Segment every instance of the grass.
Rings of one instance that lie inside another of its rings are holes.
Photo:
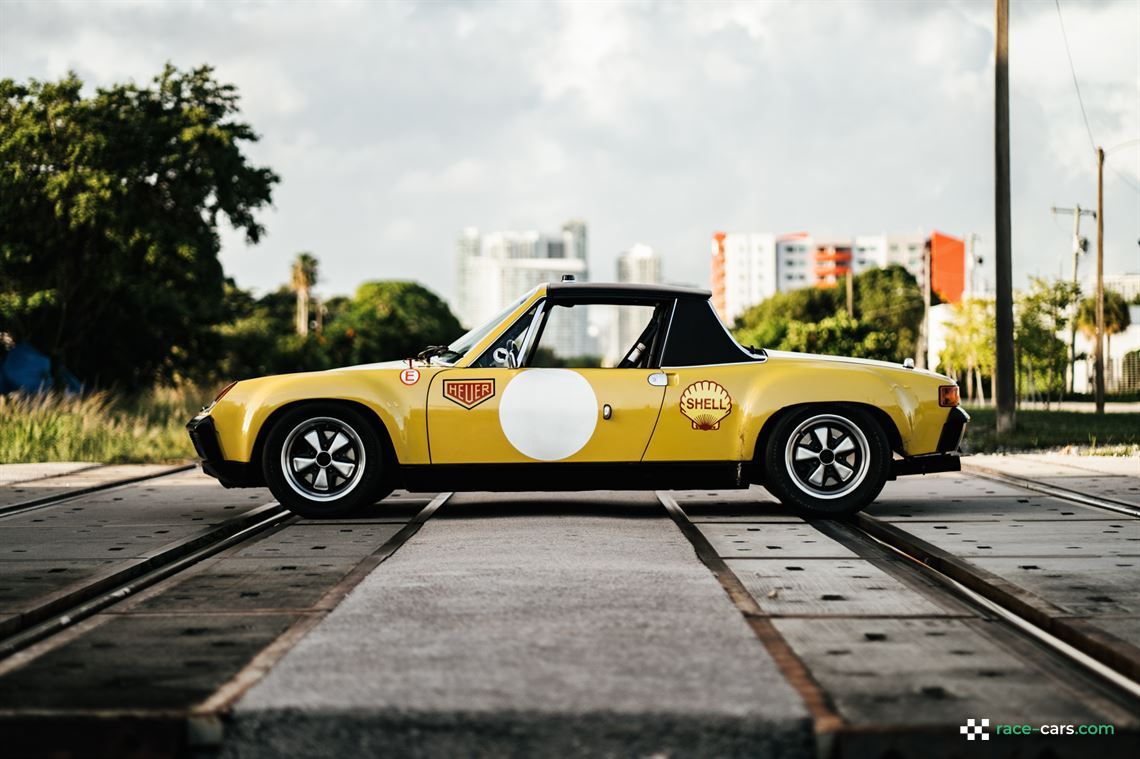
[[[64,461],[90,461],[112,463],[160,463],[185,461],[195,456],[183,425],[198,409],[208,393],[194,389],[158,389],[130,399],[120,399],[103,392],[80,397],[46,396],[0,396],[0,463]],[[1112,455],[1140,455],[1140,413],[1098,414],[1068,411],[1018,410],[1018,428],[1012,435],[996,435],[994,409],[986,407],[968,408],[972,418],[964,448],[970,453],[1068,448],[1087,454]]]
[[[1006,452],[1055,448],[1070,448],[1079,453],[1097,455],[1135,455],[1140,453],[1140,413],[1108,413],[1100,415],[1087,412],[1021,409],[1016,413],[1017,428],[1012,434],[998,435],[995,426],[995,410],[991,407],[967,408],[971,418],[964,447],[967,452],[976,453]]]
[[[31,463],[55,461],[87,461],[113,463],[154,463],[179,462],[192,458],[194,453],[185,430],[185,424],[201,406],[204,393],[191,390],[158,389],[133,398],[121,399],[106,393],[95,393],[84,396],[0,396],[0,463]]]

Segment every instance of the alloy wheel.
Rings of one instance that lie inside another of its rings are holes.
[[[353,428],[342,420],[331,417],[316,417],[301,422],[286,437],[281,453],[281,469],[290,488],[307,499],[315,501],[332,501],[342,497],[354,489],[360,481],[366,464],[364,446],[360,437]]]

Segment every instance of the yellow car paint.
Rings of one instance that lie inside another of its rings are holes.
[[[903,455],[933,454],[950,409],[938,406],[939,386],[952,382],[945,376],[892,364],[775,352],[765,361],[654,369],[573,369],[594,391],[597,418],[592,437],[573,454],[557,460],[571,462],[751,461],[764,423],[782,409],[798,404],[843,402],[863,404],[883,412],[898,430]],[[541,460],[524,454],[504,434],[499,413],[503,395],[519,375],[544,369],[474,368],[470,366],[520,316],[548,294],[545,286],[538,288],[507,317],[487,333],[455,366],[439,366],[417,361],[418,380],[408,385],[401,378],[407,360],[318,372],[283,375],[240,381],[210,409],[225,461],[251,462],[258,440],[271,416],[292,404],[323,399],[356,403],[372,411],[387,432],[400,465],[492,463],[526,463]],[[449,399],[444,393],[444,381],[493,379],[495,392],[480,401],[477,387],[455,389]],[[650,374],[665,373],[665,385],[650,385]],[[682,408],[682,395],[698,382],[687,398],[689,416]],[[704,429],[693,420],[693,414],[709,420]],[[605,420],[603,410],[608,403],[612,416]],[[469,409],[464,402],[478,399]]]

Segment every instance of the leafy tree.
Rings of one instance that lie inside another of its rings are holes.
[[[1131,324],[1130,314],[1128,304],[1124,297],[1118,292],[1105,289],[1104,294],[1104,329],[1106,341],[1106,355],[1110,355],[1111,336],[1126,331]],[[1095,296],[1082,299],[1079,307],[1077,317],[1078,328],[1089,338],[1095,339],[1096,329],[1096,300]]]
[[[923,311],[922,294],[915,279],[902,267],[892,266],[882,269],[873,269],[855,276],[853,281],[855,320],[846,314],[846,284],[823,288],[810,287],[779,293],[750,308],[736,320],[734,334],[742,344],[755,346],[897,361],[903,356],[914,355],[916,340]]]
[[[954,377],[966,377],[967,397],[972,401],[975,397],[975,379],[977,391],[982,391],[982,376],[992,374],[996,363],[994,341],[996,329],[994,301],[986,299],[965,299],[954,306],[954,314],[950,323],[946,346],[940,356],[941,369]]]
[[[871,325],[877,330],[894,334],[897,340],[897,353],[893,360],[900,356],[915,356],[919,330],[924,310],[923,293],[916,279],[903,266],[894,265],[868,270],[854,277],[854,301],[856,318]],[[936,295],[932,292],[932,306],[939,302]]]
[[[778,293],[747,310],[736,319],[734,331],[741,343],[762,347],[772,347],[782,342],[790,322],[816,322],[833,315],[841,304],[836,300],[838,291],[834,288],[804,288]]]
[[[222,216],[255,244],[264,232],[254,213],[269,203],[277,177],[270,169],[251,165],[242,150],[258,136],[238,118],[238,94],[232,86],[216,82],[209,66],[182,72],[169,65],[149,85],[121,84],[83,96],[81,81],[73,74],[57,82],[0,80],[0,328],[48,353],[58,377],[65,365],[90,384],[136,387],[210,364],[222,350],[215,326],[224,315],[224,277],[218,258],[218,225]]]
[[[394,281],[375,281],[362,284],[351,301],[345,303],[325,329],[332,361],[336,365],[367,363],[414,356],[429,345],[446,345],[464,333],[458,321],[445,302],[432,292],[418,283]]]
[[[1033,278],[1028,292],[1018,294],[1015,312],[1015,349],[1021,395],[1037,396],[1041,392],[1047,405],[1055,392],[1058,401],[1064,387],[1064,375],[1068,352],[1067,344],[1058,336],[1067,330],[1072,307],[1079,295],[1079,287],[1070,282],[1059,280],[1051,282],[1041,278]]]
[[[843,311],[813,323],[796,321],[790,323],[785,338],[778,347],[783,350],[884,360],[897,360],[898,348],[896,335],[890,332],[877,330],[868,324],[851,318]]]

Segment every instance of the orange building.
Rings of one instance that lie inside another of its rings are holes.
[[[840,279],[850,273],[852,258],[852,244],[848,241],[825,241],[817,240],[813,257],[814,267],[813,272],[815,287],[827,287],[835,285]]]
[[[965,244],[964,240],[935,231],[931,235],[929,241],[931,260],[931,288],[944,303],[957,303],[961,301],[965,283]]]

